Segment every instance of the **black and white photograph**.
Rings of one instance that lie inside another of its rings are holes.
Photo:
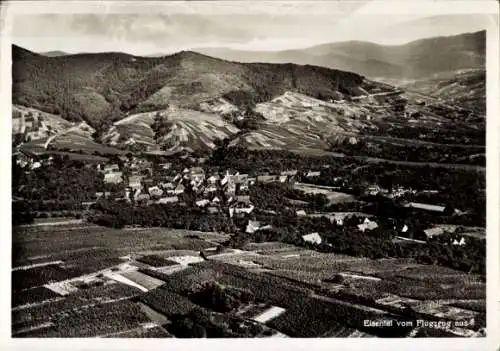
[[[487,79],[491,62],[488,52],[498,48],[498,8],[469,4],[474,11],[461,11],[454,0],[432,11],[435,1],[399,2],[399,7],[376,1],[321,2],[279,1],[223,1],[91,3],[90,11],[62,10],[62,2],[36,1],[32,8],[21,2],[10,2],[8,38],[2,35],[2,65],[8,66],[9,100],[3,99],[11,146],[6,143],[4,153],[12,152],[3,170],[10,183],[8,242],[4,248],[11,285],[3,300],[10,300],[10,338],[154,338],[169,342],[177,338],[275,338],[276,344],[295,338],[486,338],[499,331],[486,323],[500,296],[487,290],[491,272],[498,272],[498,251],[489,251],[492,224],[498,222],[498,206],[492,213],[486,203],[499,199],[487,176],[493,163],[498,166],[498,142],[487,152],[487,139],[496,139],[498,111],[488,110]]]

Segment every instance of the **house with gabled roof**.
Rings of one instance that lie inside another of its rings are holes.
[[[104,177],[104,181],[105,183],[114,184],[118,184],[122,182],[123,181],[122,174],[123,176],[122,172],[113,172],[109,173],[106,173]]]

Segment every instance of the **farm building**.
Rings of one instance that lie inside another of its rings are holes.
[[[250,204],[251,205],[246,204],[238,203],[236,205],[229,208],[229,213],[230,217],[233,217],[234,214],[239,214],[244,213],[249,214],[254,210],[254,206]]]
[[[175,203],[179,202],[179,198],[176,196],[172,196],[170,197],[165,197],[161,198],[156,202],[159,204]]]
[[[155,186],[148,188],[148,193],[149,193],[151,197],[159,197],[163,195],[163,190],[161,190],[158,186]]]
[[[171,168],[172,164],[173,163],[162,163],[164,164],[159,164],[159,167],[164,170],[167,170]]]
[[[281,175],[279,178],[279,182],[283,183],[286,182],[288,177],[285,175]]]
[[[39,168],[43,165],[40,162],[36,161],[32,163],[30,167],[30,169],[33,169],[31,170]]]
[[[462,236],[460,240],[456,240],[458,239],[453,240],[452,245],[464,246],[466,243],[464,236],[463,238]]]
[[[303,235],[302,238],[305,242],[307,242],[315,244],[320,244],[322,243],[322,239],[320,235],[316,232],[315,233],[307,234],[308,235]]]
[[[411,203],[406,204],[405,207],[410,208],[427,211],[445,214],[452,214],[454,211],[454,209],[448,206],[442,206],[429,204],[419,203],[409,202]]]
[[[366,218],[363,223],[358,225],[358,229],[363,232],[367,230],[372,230],[378,227],[378,224],[374,221],[369,220],[371,219]]]
[[[105,174],[104,181],[106,183],[117,184],[122,182],[123,181],[122,176],[122,172],[111,172],[113,173],[109,173]]]
[[[214,203],[220,203],[220,200],[217,196],[212,199],[212,203],[216,204]]]
[[[308,214],[304,211],[306,210],[297,210],[296,213],[297,216],[305,216]]]
[[[321,172],[319,171],[308,171],[308,174],[307,172],[306,177],[311,178],[315,177],[319,177],[321,174]]]
[[[207,199],[204,199],[196,201],[196,205],[199,207],[204,207],[210,203],[210,200]]]
[[[253,233],[260,229],[260,222],[258,221],[249,220],[249,221],[246,228],[246,233]]]

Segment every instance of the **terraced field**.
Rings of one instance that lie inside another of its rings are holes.
[[[105,134],[103,138],[103,142],[112,145],[123,146],[133,143],[139,143],[150,147],[157,148],[162,145],[169,151],[175,151],[185,149],[190,150],[202,148],[203,149],[215,147],[214,140],[228,137],[238,132],[237,128],[222,119],[219,115],[186,109],[181,109],[172,107],[166,110],[136,114],[128,117],[115,123]],[[155,138],[155,133],[152,127],[156,115],[160,115],[168,126],[168,130]]]

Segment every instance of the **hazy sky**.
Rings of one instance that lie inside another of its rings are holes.
[[[170,53],[182,50],[205,47],[222,47],[247,50],[279,50],[301,48],[329,42],[361,40],[385,44],[399,44],[426,37],[457,34],[485,29],[493,20],[484,14],[468,15],[457,14],[440,16],[443,12],[419,13],[417,6],[413,12],[411,6],[401,7],[398,14],[387,14],[387,8],[381,10],[380,5],[370,1],[349,2],[340,4],[336,2],[282,3],[276,2],[266,2],[261,6],[250,6],[244,2],[192,3],[183,6],[172,4],[154,8],[126,6],[125,13],[83,13],[17,14],[13,16],[12,41],[16,44],[37,52],[60,50],[71,53],[82,52],[120,51],[140,55],[159,53]],[[122,12],[123,8],[113,7],[112,12]],[[396,7],[390,7],[394,13],[398,11]],[[56,7],[53,12],[60,12]]]

